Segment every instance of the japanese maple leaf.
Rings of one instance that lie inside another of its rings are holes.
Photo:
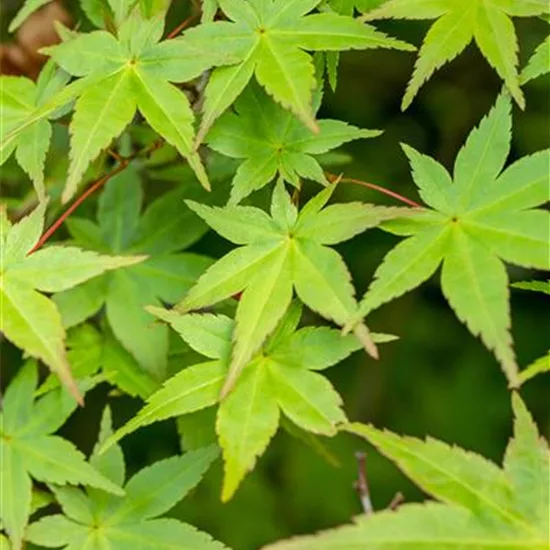
[[[19,133],[13,134],[9,139],[5,139],[6,135],[46,102],[58,91],[64,86],[68,79],[68,75],[56,68],[53,62],[48,62],[42,70],[36,83],[25,77],[0,76],[0,102],[2,106],[0,113],[0,166],[15,152],[15,156],[18,163],[31,179],[40,201],[44,200],[45,196],[44,179],[44,166],[50,143],[52,131],[51,124],[47,118],[43,118],[30,125]]]
[[[388,230],[410,237],[391,250],[375,273],[375,279],[367,291],[359,307],[360,314],[364,316],[388,301],[414,288],[430,277],[443,262],[441,281],[443,293],[460,320],[494,352],[512,386],[518,385],[518,374],[510,327],[510,312],[508,296],[508,278],[503,261],[529,268],[550,269],[548,238],[550,230],[550,212],[536,208],[550,200],[549,172],[550,150],[544,150],[518,160],[503,171],[510,147],[511,131],[511,106],[508,98],[502,94],[489,114],[470,135],[455,162],[453,180],[443,166],[409,147],[403,146],[413,169],[413,177],[423,200],[431,209],[419,210],[417,216],[391,227],[391,222],[387,225]]]
[[[307,327],[296,330],[301,316],[301,307],[298,302],[294,302],[262,349],[248,361],[231,394],[218,405],[216,429],[223,452],[225,464],[225,476],[222,499],[229,500],[247,472],[252,469],[258,456],[262,454],[278,428],[281,410],[295,425],[306,431],[329,436],[335,434],[337,424],[347,419],[341,407],[341,399],[327,379],[317,372],[336,364],[361,347],[357,339],[351,335],[343,337],[340,331],[326,327]],[[181,314],[156,308],[151,311],[169,323],[190,347],[211,360],[184,369],[164,383],[164,387],[150,397],[145,407],[107,442],[108,445],[140,427],[164,419],[192,413],[216,405],[220,400],[220,392],[228,372],[233,343],[234,322],[226,316],[209,314]],[[391,341],[393,337],[386,335],[372,335],[377,342]]]
[[[151,203],[141,216],[143,192],[138,170],[131,166],[109,181],[99,200],[96,224],[89,219],[70,218],[67,222],[68,230],[76,241],[99,251],[146,254],[150,257],[142,263],[96,279],[54,297],[61,311],[65,326],[70,327],[82,322],[105,307],[106,318],[115,336],[147,372],[159,381],[165,376],[168,347],[168,329],[164,326],[153,322],[154,318],[144,310],[144,306],[178,302],[211,262],[209,258],[197,254],[177,252],[195,243],[208,228],[194,214],[185,208],[183,197],[204,198],[206,193],[199,187],[185,187],[166,194]]]
[[[209,188],[208,179],[199,156],[192,149],[194,134],[194,116],[186,95],[170,82],[190,81],[214,64],[223,64],[227,57],[224,53],[198,51],[181,38],[159,42],[165,27],[162,14],[145,21],[141,16],[138,8],[119,26],[117,36],[102,30],[80,35],[61,44],[43,49],[70,75],[84,78],[70,126],[71,142],[69,173],[62,199],[66,201],[75,193],[78,184],[90,162],[119,135],[131,121],[138,109],[152,128],[185,157],[204,187]]]
[[[513,437],[508,443],[502,468],[479,455],[431,438],[424,440],[400,436],[391,432],[356,423],[344,426],[345,430],[363,437],[393,462],[426,493],[440,501],[400,505],[397,511],[389,510],[354,518],[355,523],[311,536],[299,537],[264,547],[264,550],[335,550],[357,548],[420,548],[477,549],[513,548],[520,550],[543,550],[549,547],[550,487],[550,455],[547,442],[539,435],[536,425],[520,397],[515,392],[512,397],[515,420]]]
[[[29,526],[25,539],[31,543],[50,548],[62,547],[68,549],[84,548],[110,550],[134,547],[145,550],[227,550],[225,546],[190,525],[173,518],[158,518],[169,510],[196,486],[218,454],[216,447],[212,446],[162,460],[137,472],[124,484],[125,496],[117,497],[97,489],[82,490],[66,486],[50,486],[60,506],[63,514],[47,515]],[[114,483],[123,485],[125,477],[125,466],[123,454],[119,446],[112,446],[109,451],[102,455],[97,452],[100,445],[111,433],[111,413],[107,408],[103,415],[98,443],[90,460],[93,465]]]
[[[412,78],[409,83],[402,104],[403,110],[408,107],[421,86],[437,69],[463,51],[473,39],[489,63],[504,81],[506,86],[520,107],[524,108],[525,103],[518,75],[518,47],[516,34],[511,17],[524,17],[550,13],[549,3],[545,0],[443,0],[390,0],[363,17],[369,20],[388,18],[423,19],[437,19],[428,32],[421,47]]]
[[[32,486],[31,478],[40,482],[63,484],[84,484],[117,494],[123,493],[116,481],[112,481],[86,462],[84,456],[68,441],[52,434],[60,428],[74,411],[77,405],[75,400],[65,391],[59,388],[48,393],[35,401],[34,394],[38,380],[36,361],[30,360],[17,374],[5,392],[0,420],[0,482],[2,489],[0,493],[0,516],[3,527],[9,535],[14,548],[19,548],[31,510]],[[80,389],[83,393],[93,387],[94,383],[89,379],[80,383]]]
[[[214,69],[205,91],[203,117],[197,138],[199,143],[213,122],[233,103],[253,76],[275,100],[293,112],[312,130],[318,131],[312,106],[312,93],[316,83],[312,58],[306,51],[335,51],[384,47],[411,50],[412,46],[391,38],[352,18],[334,13],[318,13],[308,15],[322,0],[276,0],[270,3],[259,0],[220,0],[219,5],[230,21],[204,23],[183,33],[190,43],[205,51],[222,52],[238,58],[231,66]]]
[[[527,64],[522,71],[520,77],[521,84],[524,84],[532,80],[550,72],[550,34],[535,50],[531,57],[529,59]]]
[[[337,120],[318,120],[319,132],[314,135],[296,119],[293,114],[272,101],[258,86],[250,84],[234,105],[235,112],[227,112],[219,119],[208,134],[207,143],[213,149],[229,157],[245,159],[239,166],[231,185],[230,204],[237,203],[252,192],[265,186],[278,174],[286,181],[298,187],[300,177],[314,180],[324,185],[329,184],[315,156],[332,150],[344,143],[355,139],[379,136],[381,132],[373,130],[363,130]],[[317,93],[315,111],[319,107],[321,95]]]
[[[0,297],[2,301],[2,314],[0,318],[0,329],[8,339],[28,354],[41,360],[60,377],[64,384],[80,399],[70,372],[65,349],[65,333],[59,312],[54,302],[40,292],[52,293],[68,289],[107,271],[135,264],[143,260],[145,256],[108,256],[70,246],[49,246],[32,252],[42,233],[46,206],[44,201],[29,215],[12,226],[5,216],[2,221],[1,241],[2,261],[0,268]]]
[[[340,255],[334,250],[326,246],[344,241],[385,220],[395,217],[402,210],[355,202],[325,206],[335,186],[330,186],[312,199],[298,212],[280,181],[273,192],[270,216],[258,208],[243,206],[210,207],[187,200],[188,206],[206,221],[208,225],[223,237],[242,246],[230,252],[218,261],[201,276],[177,307],[181,312],[205,308],[242,292],[236,312],[235,342],[229,375],[223,390],[224,395],[229,391],[243,368],[273,330],[291,303],[294,289],[302,302],[324,317],[340,325],[344,325],[356,316],[357,306],[348,270]],[[366,325],[357,325],[354,330],[372,356],[377,357],[376,347],[370,339]]]

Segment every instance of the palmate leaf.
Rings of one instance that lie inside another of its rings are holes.
[[[526,105],[520,86],[518,71],[518,45],[512,17],[526,17],[550,13],[550,8],[545,0],[472,0],[465,3],[460,0],[389,0],[363,17],[367,21],[388,18],[423,19],[437,19],[428,32],[421,47],[413,75],[408,85],[402,104],[403,110],[408,107],[423,84],[437,69],[460,54],[473,39],[476,43],[483,55],[503,80],[510,93],[521,108]]]
[[[225,53],[199,52],[183,38],[160,41],[164,28],[162,13],[150,19],[144,19],[139,8],[135,8],[129,16],[125,15],[128,3],[121,3],[120,9],[115,5],[113,9],[116,21],[121,20],[117,38],[106,31],[96,31],[78,36],[61,44],[43,49],[61,67],[73,76],[82,77],[85,84],[78,92],[74,115],[70,126],[71,142],[69,173],[63,196],[65,202],[70,199],[90,162],[118,136],[131,121],[137,108],[154,130],[185,157],[204,187],[209,188],[209,182],[198,154],[191,149],[194,137],[193,116],[187,97],[170,82],[181,82],[195,78],[210,66],[223,64],[229,59]]]
[[[159,382],[165,377],[168,350],[168,331],[166,327],[154,322],[154,317],[145,311],[144,306],[178,302],[212,262],[207,257],[192,253],[178,252],[197,241],[207,229],[204,223],[188,210],[183,202],[184,197],[203,198],[206,193],[198,187],[183,187],[167,193],[151,203],[141,216],[143,194],[139,171],[131,166],[107,183],[99,201],[97,216],[98,224],[76,218],[68,221],[68,229],[77,242],[104,251],[152,255],[136,269],[137,265],[90,281],[66,292],[55,294],[54,299],[60,309],[65,326],[74,326],[95,314],[105,305],[106,318],[114,335],[138,362],[142,369]]]
[[[384,47],[408,50],[413,48],[407,44],[387,37],[370,26],[364,25],[350,17],[332,13],[309,14],[322,0],[277,0],[269,3],[252,0],[220,0],[219,5],[230,21],[205,23],[185,32],[184,36],[194,45],[205,52],[218,51],[233,55],[237,60],[229,66],[215,69],[206,88],[203,116],[197,138],[197,144],[201,142],[211,125],[236,99],[253,76],[278,103],[294,112],[311,130],[318,131],[312,107],[312,93],[315,86],[314,66],[311,56],[304,51],[336,51]]]
[[[549,174],[550,150],[541,151],[517,161],[502,172],[510,148],[511,128],[510,102],[504,94],[498,100],[491,112],[471,134],[456,158],[453,179],[440,164],[408,147],[404,147],[413,169],[413,177],[423,199],[432,210],[423,209],[402,223],[389,221],[383,227],[409,237],[390,251],[375,273],[375,279],[362,300],[359,310],[362,316],[421,284],[443,263],[441,282],[444,295],[458,316],[474,335],[479,335],[484,343],[497,357],[511,386],[518,386],[518,373],[510,330],[508,279],[503,261],[529,268],[550,270],[547,239],[550,229],[549,212],[534,208],[550,200]]]
[[[352,336],[343,337],[339,331],[327,328],[311,327],[295,330],[302,310],[296,302],[289,310],[263,348],[248,361],[229,396],[220,402],[220,391],[228,374],[233,342],[234,322],[226,316],[209,314],[182,314],[157,308],[151,311],[170,324],[193,349],[211,360],[186,368],[165,382],[164,386],[149,398],[145,407],[106,443],[105,448],[139,428],[165,419],[207,410],[217,405],[216,431],[223,450],[225,465],[225,479],[221,499],[229,500],[247,472],[252,469],[258,456],[262,454],[278,427],[281,410],[297,426],[311,433],[330,436],[335,433],[336,425],[345,420],[340,398],[327,380],[316,371],[330,367],[360,348],[359,342]],[[372,335],[376,342],[389,342],[393,337],[386,335]]]
[[[480,456],[432,439],[422,440],[401,436],[369,426],[355,423],[342,428],[366,439],[391,460],[415,483],[442,503],[404,504],[396,511],[385,511],[366,516],[355,518],[353,524],[306,537],[299,537],[267,546],[264,550],[342,550],[411,548],[457,550],[488,550],[497,548],[532,549],[543,550],[550,542],[549,517],[550,455],[547,443],[540,438],[536,426],[520,397],[515,393],[512,398],[515,417],[514,437],[509,442],[502,469]]]
[[[36,363],[31,359],[18,373],[6,390],[1,416],[0,459],[0,516],[3,526],[10,538],[14,548],[19,550],[28,518],[31,513],[32,485],[31,478],[41,482],[53,483],[86,484],[117,494],[123,494],[118,485],[102,475],[85,461],[84,456],[68,441],[53,435],[74,411],[77,405],[74,399],[61,388],[52,391],[35,401],[33,396],[38,379]],[[83,393],[92,388],[95,383],[88,378],[80,384],[79,390]]]
[[[0,76],[0,101],[2,106],[0,124],[0,165],[4,163],[14,150],[17,162],[32,180],[36,192],[40,201],[44,200],[46,194],[44,184],[44,166],[50,143],[52,131],[51,124],[47,118],[40,119],[9,139],[5,139],[6,135],[15,127],[27,118],[38,108],[65,85],[69,77],[66,73],[56,68],[52,62],[48,62],[42,70],[36,83],[25,77]]]
[[[29,254],[40,237],[43,228],[46,203],[42,203],[30,214],[9,229],[5,237],[0,275],[0,293],[3,307],[0,329],[7,338],[30,355],[43,361],[63,382],[79,398],[70,370],[64,346],[65,334],[60,314],[55,304],[41,292],[58,292],[75,286],[107,271],[141,262],[145,256],[107,256],[69,246],[49,246]]]
[[[174,548],[185,550],[225,550],[225,546],[180,520],[157,517],[168,511],[188,493],[200,480],[219,453],[213,445],[202,449],[163,460],[139,471],[125,484],[125,497],[116,497],[97,489],[90,489],[85,493],[79,489],[70,487],[51,487],[61,507],[63,514],[47,516],[30,525],[25,537],[29,542],[50,548],[101,548],[105,550],[122,550],[139,547],[145,550],[170,550]],[[119,446],[115,445],[102,455],[98,454],[99,445],[112,433],[110,411],[106,409],[103,416],[99,441],[90,462],[105,475],[122,484],[124,480],[124,459]]]
[[[334,205],[323,208],[335,187],[329,187],[312,199],[298,215],[283,185],[280,181],[273,192],[271,217],[257,208],[238,206],[214,208],[188,201],[188,205],[218,233],[233,242],[244,246],[230,252],[206,271],[176,308],[181,312],[205,308],[243,291],[236,313],[235,341],[229,376],[222,393],[227,395],[244,366],[273,330],[289,306],[294,289],[302,302],[326,318],[342,326],[355,316],[357,307],[348,271],[340,255],[325,245],[344,241],[399,214],[401,210],[358,203]],[[356,330],[370,353],[376,357],[376,348],[369,338],[365,326]]]
[[[318,120],[319,133],[313,134],[298,121],[293,115],[271,100],[258,86],[251,82],[234,105],[235,112],[225,113],[216,123],[207,135],[206,141],[211,148],[227,156],[244,160],[238,168],[231,185],[230,204],[235,204],[252,192],[263,187],[278,174],[286,181],[298,187],[300,178],[313,179],[324,185],[329,184],[315,156],[336,148],[346,142],[361,138],[375,137],[382,132],[371,130],[364,130],[336,120]],[[320,93],[316,98],[320,101]]]

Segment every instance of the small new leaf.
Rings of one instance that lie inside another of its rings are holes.
[[[457,0],[389,0],[363,17],[364,20],[392,18],[419,19],[437,19],[426,35],[417,59],[413,75],[408,85],[402,104],[403,111],[409,106],[422,85],[440,67],[453,59],[464,50],[473,39],[489,63],[503,80],[507,88],[519,106],[524,109],[525,103],[518,73],[518,45],[512,17],[536,16],[550,13],[550,8],[546,0],[471,0],[464,2]],[[524,83],[529,78],[529,74],[521,78]]]
[[[80,398],[70,371],[65,349],[65,333],[59,312],[54,302],[42,293],[58,292],[75,286],[107,271],[141,262],[145,256],[107,256],[69,246],[49,246],[30,253],[41,235],[44,223],[46,203],[42,203],[32,212],[8,230],[3,247],[2,265],[0,269],[0,294],[3,310],[0,319],[0,329],[8,339],[28,354],[41,360],[54,372],[73,393],[76,398]]]
[[[453,178],[435,161],[407,146],[403,146],[413,169],[413,177],[422,198],[431,209],[415,211],[418,223],[412,225],[415,215],[406,220],[408,238],[391,250],[375,273],[375,278],[358,307],[362,316],[414,288],[430,277],[443,262],[441,281],[443,293],[460,320],[492,350],[500,363],[512,387],[518,387],[519,380],[510,327],[508,278],[503,261],[528,268],[549,270],[548,237],[550,230],[550,213],[536,208],[550,200],[550,186],[548,168],[550,161],[550,150],[544,150],[518,160],[503,171],[510,147],[511,131],[511,106],[508,97],[501,95],[490,113],[470,135],[456,158]],[[390,232],[393,221],[388,222]]]
[[[278,174],[286,181],[299,188],[299,178],[312,179],[323,185],[329,184],[316,157],[336,148],[344,143],[357,139],[379,136],[381,132],[373,130],[364,130],[336,120],[318,120],[319,132],[314,135],[296,119],[293,114],[272,101],[258,86],[251,83],[235,103],[233,112],[225,113],[216,123],[207,135],[206,141],[211,148],[227,156],[242,160],[232,181],[230,204],[236,204],[252,192],[265,186]]]

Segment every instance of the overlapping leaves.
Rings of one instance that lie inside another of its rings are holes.
[[[0,329],[8,339],[31,356],[38,358],[51,368],[73,392],[78,399],[78,393],[71,376],[65,349],[65,333],[60,314],[55,304],[40,292],[52,293],[68,289],[110,270],[139,263],[144,256],[108,256],[70,246],[50,246],[31,252],[42,234],[46,203],[41,203],[33,212],[13,226],[4,217],[1,235],[2,261],[0,268],[0,295],[2,302],[2,314],[0,318]]]
[[[49,515],[30,525],[26,537],[29,542],[50,548],[120,550],[134,548],[145,550],[170,550],[176,548],[183,550],[224,550],[225,546],[187,524],[175,519],[157,517],[168,511],[190,491],[200,480],[218,454],[216,447],[210,447],[162,460],[134,474],[124,486],[125,493],[124,497],[114,496],[99,489],[89,489],[85,492],[75,487],[52,486],[52,490],[62,509],[62,514]],[[111,433],[111,418],[107,408],[103,416],[99,440],[90,462],[115,484],[123,485],[125,477],[125,464],[121,449],[116,444],[101,456],[97,452],[100,445]]]
[[[182,312],[205,308],[242,292],[235,316],[235,340],[229,376],[224,387],[224,395],[229,391],[243,368],[273,330],[291,303],[294,289],[303,303],[324,317],[342,326],[356,316],[357,308],[349,273],[340,255],[334,250],[326,246],[342,242],[399,214],[402,209],[381,207],[357,202],[325,206],[334,188],[330,186],[310,200],[299,213],[281,181],[273,192],[270,216],[258,208],[243,206],[210,207],[187,200],[188,206],[207,222],[221,236],[241,246],[220,259],[202,275],[177,307]],[[369,336],[366,326],[357,324],[355,332],[371,355],[377,356],[376,348]]]
[[[312,106],[312,93],[316,84],[312,57],[304,51],[336,51],[384,47],[408,50],[415,49],[403,42],[390,38],[350,17],[332,13],[309,14],[322,0],[278,0],[267,2],[260,0],[220,0],[219,5],[229,20],[206,23],[187,31],[184,35],[191,43],[205,51],[221,51],[237,59],[229,66],[214,69],[206,89],[202,121],[198,136],[199,143],[213,122],[233,103],[253,76],[276,101],[293,112],[312,130],[318,131]]]
[[[328,183],[321,167],[315,156],[336,148],[346,142],[361,138],[375,137],[382,132],[371,130],[363,130],[337,120],[318,120],[319,132],[315,135],[302,125],[293,115],[274,102],[256,85],[250,84],[234,105],[235,112],[225,113],[216,123],[207,136],[207,143],[213,149],[229,157],[243,159],[232,181],[231,194],[231,203],[237,203],[252,192],[263,187],[278,174],[286,181],[299,188],[299,178],[311,179],[324,185]],[[321,94],[317,94],[314,111],[319,107]]]
[[[8,387],[4,396],[0,427],[0,486],[0,518],[15,550],[20,549],[25,529],[31,510],[32,485],[31,478],[40,482],[60,484],[85,484],[115,494],[122,494],[119,483],[88,464],[82,454],[68,441],[58,436],[53,435],[74,411],[77,405],[75,401],[67,392],[60,388],[52,391],[35,401],[33,396],[38,380],[36,362],[28,361]],[[94,383],[83,381],[79,389],[83,392],[91,388]]]
[[[225,464],[225,476],[222,497],[225,501],[232,496],[248,470],[253,468],[257,457],[261,455],[277,430],[281,411],[298,427],[315,434],[334,435],[338,423],[345,421],[340,398],[329,382],[316,372],[336,364],[361,346],[353,336],[342,337],[339,331],[323,327],[307,327],[297,330],[302,308],[295,302],[261,350],[247,360],[231,394],[220,403],[217,411],[216,429],[223,452]],[[181,314],[156,308],[155,313],[170,324],[193,349],[211,360],[186,368],[165,383],[164,387],[150,397],[145,407],[107,443],[110,444],[138,428],[164,419],[196,412],[213,406],[220,402],[220,392],[227,376],[233,343],[234,322],[226,316],[209,314]],[[375,340],[382,342],[392,340],[388,335],[374,335]]]
[[[459,0],[389,0],[378,8],[368,13],[364,18],[370,20],[387,18],[424,19],[437,19],[428,32],[421,47],[412,78],[409,83],[402,104],[403,110],[408,107],[421,86],[439,67],[450,61],[465,49],[470,42],[474,40],[484,56],[502,79],[517,103],[523,108],[525,104],[518,73],[518,45],[512,17],[526,17],[550,13],[550,7],[546,0]]]
[[[167,193],[151,203],[141,216],[143,192],[138,170],[131,167],[109,181],[99,201],[96,224],[88,219],[70,218],[67,225],[71,234],[76,241],[99,251],[105,251],[146,254],[151,257],[138,265],[96,278],[67,292],[57,294],[54,298],[62,313],[65,326],[73,326],[96,314],[104,305],[107,320],[115,336],[138,361],[141,366],[159,381],[165,376],[168,347],[168,332],[166,327],[153,322],[154,318],[144,310],[144,306],[178,302],[211,262],[206,256],[176,252],[191,245],[203,235],[207,228],[183,203],[183,197],[203,197],[200,188],[186,187]]]
[[[520,397],[514,393],[513,402],[515,417],[514,437],[509,442],[502,468],[478,455],[433,439],[424,441],[379,430],[371,426],[352,424],[344,428],[366,439],[397,465],[413,482],[442,503],[404,504],[396,511],[387,511],[356,518],[354,524],[313,536],[297,538],[270,545],[268,550],[343,550],[373,548],[380,550],[397,548],[438,549],[490,549],[506,547],[522,550],[544,550],[550,543],[549,517],[550,455],[547,442],[540,438],[536,426]]]
[[[189,81],[214,64],[224,64],[227,59],[226,53],[213,51],[198,51],[183,38],[160,41],[164,28],[163,14],[147,20],[142,19],[139,9],[135,9],[120,25],[117,36],[102,30],[80,35],[61,44],[44,49],[68,74],[82,78],[74,113],[70,126],[71,146],[69,172],[63,197],[66,201],[73,195],[89,163],[120,134],[131,121],[138,109],[151,127],[186,158],[201,183],[208,189],[209,182],[200,158],[192,149],[194,134],[193,122],[194,118],[187,96],[171,83]]]
[[[47,118],[40,119],[20,132],[6,139],[8,133],[31,115],[38,108],[46,102],[68,82],[68,75],[57,69],[51,61],[45,65],[36,83],[25,77],[4,76],[0,77],[0,102],[2,107],[0,111],[0,166],[4,163],[14,151],[18,163],[32,180],[39,199],[45,199],[44,177],[44,166],[51,139],[52,131],[51,124]]]
[[[534,208],[550,200],[549,166],[550,150],[541,151],[517,161],[502,171],[509,153],[511,134],[510,101],[503,95],[477,129],[473,130],[455,162],[453,181],[445,168],[432,159],[404,145],[413,170],[413,177],[423,200],[432,210],[418,210],[417,215],[404,221],[388,222],[386,229],[409,237],[390,251],[375,273],[375,278],[360,304],[360,314],[364,315],[421,284],[443,263],[441,281],[443,293],[460,320],[494,352],[512,386],[518,386],[518,372],[510,329],[510,315],[508,295],[508,278],[503,261],[528,268],[549,270],[548,237],[550,233],[550,215],[548,211]]]

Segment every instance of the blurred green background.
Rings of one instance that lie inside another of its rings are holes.
[[[342,395],[349,418],[420,437],[429,435],[466,447],[499,462],[511,431],[511,407],[505,380],[494,357],[458,321],[441,296],[438,273],[427,284],[373,313],[368,324],[376,331],[397,334],[401,340],[384,346],[379,363],[359,352],[327,373]],[[326,90],[320,117],[341,119],[361,127],[384,129],[383,137],[359,141],[344,149],[354,160],[330,170],[387,187],[413,199],[418,199],[400,142],[408,143],[451,168],[457,152],[469,132],[489,110],[501,87],[500,80],[472,44],[463,54],[442,69],[424,86],[406,114],[400,111],[400,101],[413,67],[415,54],[375,50],[342,54],[337,92]],[[367,450],[368,480],[375,508],[385,508],[398,490],[410,501],[425,498],[399,471],[360,440],[346,434],[322,442],[340,465],[335,466],[308,446],[284,432],[279,433],[230,504],[220,503],[221,462],[217,463],[197,489],[169,514],[196,525],[237,550],[253,550],[265,543],[294,534],[306,533],[344,523],[362,511],[352,483],[357,477],[354,451]],[[513,332],[520,364],[524,366],[544,353],[550,343],[550,302],[548,296],[512,289]],[[549,146],[550,79],[544,76],[525,86],[527,111],[514,108],[513,148],[510,160]],[[108,398],[105,384],[88,395],[86,408],[77,411],[61,432],[87,453],[92,449],[103,404],[111,402],[117,426],[136,412],[141,402],[125,397]],[[374,229],[338,247],[350,268],[359,295],[365,291],[378,264],[398,238]],[[179,439],[174,422],[164,422],[138,431],[122,441],[130,473],[158,459],[179,452]],[[541,375],[527,384],[521,391],[544,433],[550,436],[550,376]],[[547,33],[549,25],[538,19],[516,20],[522,65]],[[384,22],[377,27],[419,46],[430,23],[426,22]],[[29,190],[29,182],[12,161],[2,170],[3,193],[16,200]],[[66,163],[66,130],[60,129],[49,162],[49,177],[62,185]],[[341,184],[335,200],[360,200],[386,204],[396,204],[385,196],[351,184]],[[19,364],[19,353],[8,345],[2,345],[3,387]],[[193,248],[217,256],[229,249],[226,242],[210,233]],[[12,40],[4,30],[19,2],[4,2],[2,9],[2,41]],[[172,29],[186,16],[184,2],[178,3],[169,13],[167,28]],[[511,280],[535,279],[539,274],[509,267]],[[78,213],[93,212],[95,198]],[[305,323],[323,323],[309,313]],[[65,3],[72,10],[79,17],[74,3]]]

